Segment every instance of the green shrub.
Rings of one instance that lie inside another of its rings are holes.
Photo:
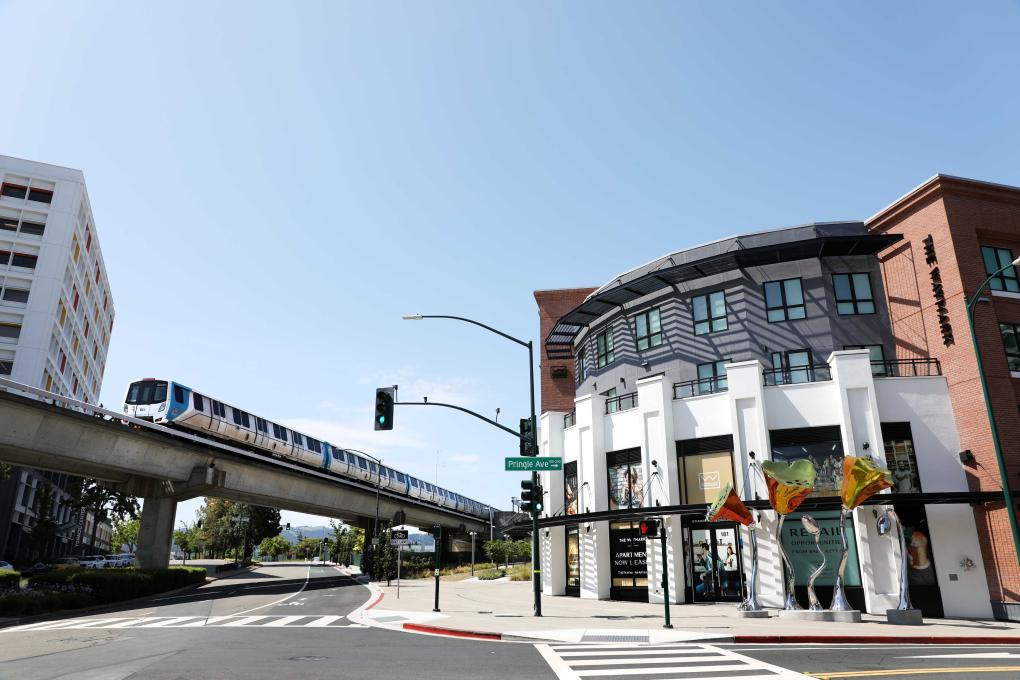
[[[0,591],[5,590],[17,590],[20,586],[21,576],[20,572],[12,570],[0,569]]]
[[[523,564],[510,567],[508,572],[511,581],[531,581],[531,564]]]
[[[501,568],[498,568],[479,572],[476,571],[476,577],[480,580],[494,580],[500,578],[502,578],[505,574]]]
[[[107,604],[146,596],[205,582],[206,569],[193,567],[173,567],[164,570],[111,569],[107,570],[59,570],[33,576],[29,580],[29,587],[35,594],[57,594],[70,601],[74,597],[86,596],[88,600],[83,606],[90,604]]]
[[[67,609],[76,609],[91,605],[95,601],[89,596],[83,593],[41,592],[26,591],[26,592],[8,597],[0,598],[0,616],[11,617],[29,616]]]

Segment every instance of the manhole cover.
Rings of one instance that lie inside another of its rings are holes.
[[[311,661],[319,661],[326,660],[328,657],[320,656],[298,656],[294,657],[290,657],[290,661],[300,661],[304,662]]]

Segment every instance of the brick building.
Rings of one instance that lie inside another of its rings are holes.
[[[869,219],[866,226],[874,233],[902,234],[903,239],[880,254],[897,357],[932,357],[940,360],[948,384],[970,490],[998,492],[1002,487],[966,313],[966,304],[988,275],[1020,254],[1020,188],[937,174]],[[1011,489],[1020,488],[1020,348],[1016,339],[1020,329],[1020,283],[1012,266],[994,279],[975,309],[975,326]],[[1004,503],[976,505],[974,510],[993,609],[998,618],[1017,618],[1020,607],[1003,604],[1020,601],[1020,570]]]
[[[548,411],[572,411],[575,393],[574,358],[571,352],[550,355],[547,346],[543,342],[540,361],[541,383],[541,406],[540,413]],[[540,318],[540,338],[546,338],[560,318],[583,302],[596,288],[579,288],[535,291],[534,296],[538,305]]]

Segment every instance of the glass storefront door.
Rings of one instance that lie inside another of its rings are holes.
[[[579,527],[575,525],[566,527],[566,581],[565,594],[569,596],[579,596],[580,588]]]
[[[737,523],[714,523],[692,522],[688,553],[685,557],[691,567],[692,583],[688,584],[689,600],[697,603],[714,602],[740,602],[743,598],[743,576],[740,549],[738,527]]]

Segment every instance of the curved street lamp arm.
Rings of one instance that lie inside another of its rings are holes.
[[[530,343],[526,342],[483,323],[468,318],[448,315],[412,315],[404,318],[411,319],[447,319],[458,320],[478,326],[507,339],[528,348]]]
[[[1020,258],[1017,258],[1016,260],[1002,267],[988,276],[967,303],[967,311],[969,316],[973,317],[973,310],[982,292],[989,284],[991,280],[1009,268],[1020,264]]]
[[[479,414],[469,409],[455,405],[429,401],[430,402],[395,402],[395,405],[439,406],[454,409],[466,413],[486,422],[520,439],[524,438],[520,433],[502,425],[497,422]]]

